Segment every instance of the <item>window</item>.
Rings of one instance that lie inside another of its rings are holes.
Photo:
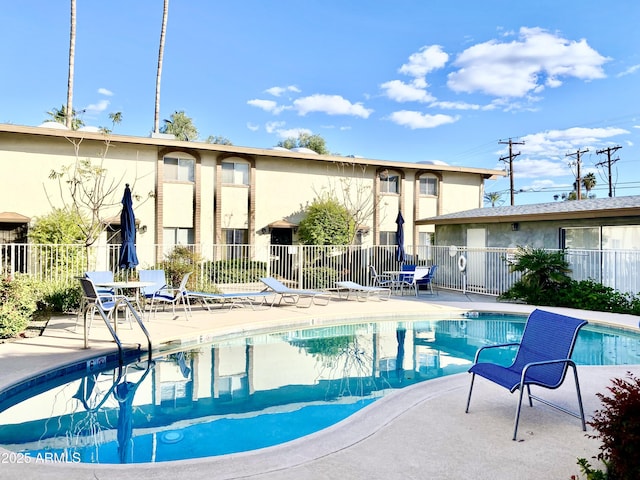
[[[399,194],[399,175],[387,174],[380,174],[380,193],[386,193]]]
[[[635,250],[639,250],[640,240],[640,227],[632,225],[627,226],[603,226],[602,231],[602,249],[607,249],[614,250],[618,249]]]
[[[424,175],[419,178],[419,191],[420,195],[437,196],[438,194],[438,180],[436,177],[429,175]]]
[[[565,249],[601,249],[600,227],[570,227],[568,228],[563,228],[563,241],[562,248]]]
[[[164,228],[163,231],[164,242],[165,252],[170,251],[177,245],[192,245],[194,242],[194,232],[193,228]]]
[[[396,231],[381,231],[380,234],[380,245],[397,245],[396,240]]]
[[[419,246],[415,247],[416,253],[420,259],[425,260],[430,263],[432,262],[432,245],[433,233],[429,232],[418,232],[418,245]]]
[[[249,164],[245,163],[227,162],[222,162],[222,184],[249,185]]]
[[[224,241],[227,245],[226,255],[226,259],[248,258],[249,254],[248,239],[248,229],[223,229],[222,232]]]
[[[172,157],[164,157],[164,181],[179,181],[194,182],[194,177],[195,161],[192,159]]]

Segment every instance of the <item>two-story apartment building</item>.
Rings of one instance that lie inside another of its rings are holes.
[[[137,245],[141,261],[152,263],[162,250],[176,244],[245,244],[259,247],[271,244],[295,244],[297,227],[307,205],[324,192],[333,194],[347,206],[358,206],[367,214],[360,223],[359,242],[365,245],[393,244],[395,237],[397,211],[401,210],[405,220],[406,244],[429,244],[434,225],[417,225],[416,220],[481,207],[483,202],[484,181],[504,174],[498,170],[460,167],[433,163],[419,163],[346,157],[274,148],[268,149],[178,141],[173,139],[136,137],[85,131],[70,131],[48,123],[44,126],[34,127],[0,124],[0,160],[3,187],[0,191],[0,243],[25,242],[29,226],[33,220],[68,202],[68,188],[51,179],[50,173],[86,160],[104,168],[108,186],[115,186],[110,214],[113,220],[111,230],[117,234],[121,198],[125,183],[130,184],[134,195],[134,208],[138,224]],[[117,242],[117,235],[105,234],[102,243]]]

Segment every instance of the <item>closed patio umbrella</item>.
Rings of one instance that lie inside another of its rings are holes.
[[[119,412],[117,426],[117,432],[118,454],[120,463],[132,463],[133,457],[133,441],[132,437],[133,429],[133,414],[132,410],[133,400],[137,386],[138,385],[131,382],[125,381],[117,385],[114,395],[119,403]]]
[[[396,237],[397,248],[396,259],[398,262],[403,263],[405,259],[404,240],[404,233],[403,228],[404,220],[401,211],[399,211],[395,222],[396,222],[397,226]]]
[[[397,378],[401,383],[404,376],[404,370],[403,366],[404,362],[405,350],[404,346],[406,334],[406,329],[403,325],[398,325],[396,332],[397,345],[396,366],[396,372]]]
[[[118,264],[120,268],[127,269],[135,268],[138,264],[135,242],[136,227],[135,222],[135,216],[133,211],[131,191],[128,183],[126,185],[122,201],[121,224],[121,246],[119,260]]]

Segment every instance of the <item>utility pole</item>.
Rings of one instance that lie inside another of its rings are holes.
[[[514,158],[518,156],[522,152],[513,153],[513,145],[524,145],[526,142],[514,142],[510,137],[507,142],[503,141],[499,141],[499,144],[509,144],[509,155],[500,158],[499,161],[504,161],[508,159],[508,168],[510,180],[510,201],[511,206],[514,206],[514,185],[513,166],[513,162]]]
[[[608,178],[609,192],[609,197],[613,197],[612,174],[612,165],[620,158],[612,159],[611,156],[612,154],[619,149],[623,147],[619,146],[613,147],[608,147],[605,149],[597,150],[596,153],[598,154],[607,153],[607,162],[597,162],[596,167],[607,165]]]
[[[581,200],[581,180],[582,182],[581,173],[581,161],[580,157],[582,153],[586,153],[590,150],[586,149],[584,150],[578,150],[574,153],[568,153],[564,156],[576,156],[576,160],[575,164],[577,167],[576,182],[576,186],[577,200]],[[571,162],[570,165],[571,167]]]

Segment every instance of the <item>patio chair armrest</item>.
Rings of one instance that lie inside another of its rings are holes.
[[[509,347],[518,346],[521,344],[518,342],[513,342],[509,343],[505,343],[501,344],[491,345],[484,346],[478,349],[476,352],[474,360],[474,364],[478,363],[478,361],[480,354],[484,351],[489,349],[500,348],[504,348]]]
[[[576,364],[573,360],[567,358],[563,359],[557,359],[544,361],[534,362],[529,363],[525,365],[522,371],[521,378],[521,383],[524,384],[527,374],[530,369],[534,369],[535,367],[544,366],[560,363],[565,363],[575,368]]]

